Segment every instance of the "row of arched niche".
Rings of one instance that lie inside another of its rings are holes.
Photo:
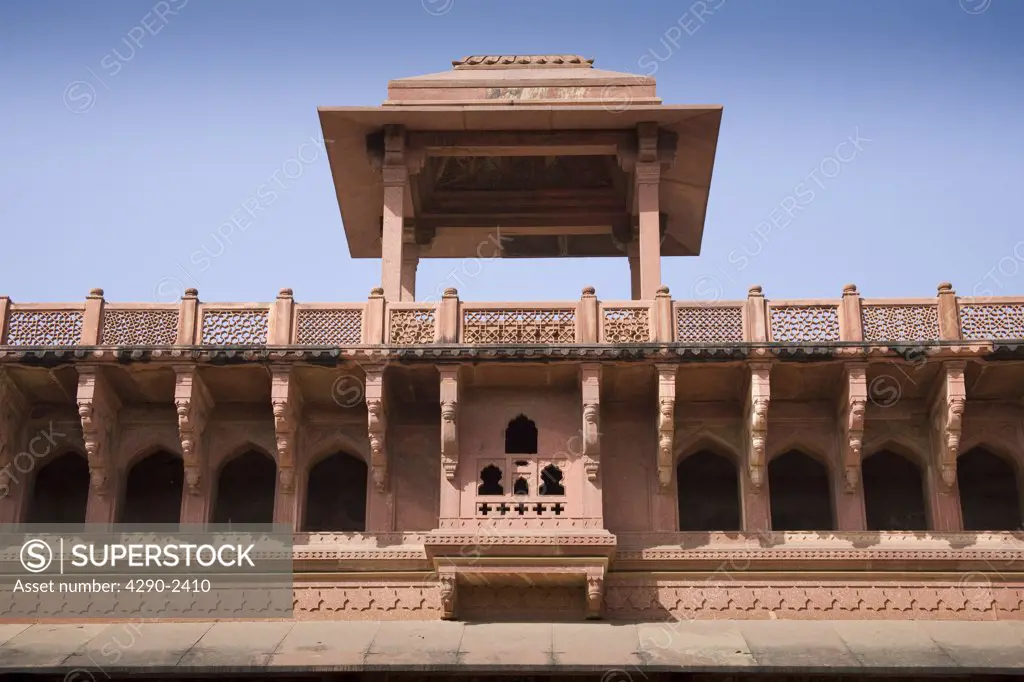
[[[739,479],[740,471],[733,459],[710,450],[702,450],[682,459],[676,468],[680,531],[739,531],[742,527]],[[772,528],[777,531],[835,529],[830,472],[824,463],[795,449],[771,460],[767,469]],[[882,450],[863,459],[862,482],[868,530],[925,531],[929,525],[923,472],[916,462],[895,452]],[[1019,530],[1023,525],[1015,467],[1006,459],[984,448],[976,448],[958,457],[957,474],[964,529],[971,531]],[[361,458],[337,452],[317,462],[309,471],[301,527],[305,531],[364,531],[367,493],[367,466]],[[211,519],[215,523],[271,523],[273,518],[277,474],[275,461],[262,451],[250,450],[228,461],[217,474]],[[179,523],[184,479],[182,459],[178,455],[158,450],[134,464],[128,473],[118,520],[124,523]],[[47,462],[32,480],[26,520],[30,523],[84,523],[89,490],[89,469],[85,457],[71,450]]]
[[[301,529],[308,531],[365,531],[367,467],[363,459],[343,453],[335,453],[320,460],[309,471]],[[214,523],[267,524],[273,521],[277,475],[276,463],[269,455],[257,450],[250,450],[231,459],[221,468],[217,477],[210,521]],[[121,523],[157,524],[176,524],[180,522],[185,468],[179,455],[158,450],[134,464],[128,472],[118,518]],[[89,470],[86,458],[75,451],[69,451],[46,463],[33,480],[26,518],[27,523],[84,524],[89,491]]]
[[[768,466],[768,480],[771,527],[775,531],[835,530],[833,487],[828,466],[800,450],[792,450],[773,459]],[[679,528],[683,531],[739,531],[742,525],[738,468],[733,459],[709,450],[701,450],[681,460],[677,467],[677,486],[679,506]],[[862,481],[867,529],[873,531],[922,531],[930,529],[923,472],[916,462],[896,452],[882,449],[862,461]],[[974,448],[957,459],[957,474],[964,531],[1013,531],[1022,529],[1022,516],[1016,470],[1010,461],[984,448]]]

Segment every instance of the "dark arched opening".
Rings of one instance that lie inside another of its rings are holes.
[[[311,532],[326,531],[365,531],[368,467],[362,459],[343,453],[336,453],[320,461],[309,470],[303,530]]]
[[[218,477],[215,505],[212,517],[213,523],[258,524],[268,524],[273,522],[273,517],[276,487],[276,464],[272,458],[262,452],[248,451],[226,463],[222,468]]]
[[[539,494],[542,496],[565,496],[565,491],[562,482],[564,476],[560,468],[554,464],[550,464],[541,469],[541,484],[539,488]]]
[[[129,471],[126,481],[124,502],[121,517],[123,523],[168,524],[177,524],[180,520],[184,472],[182,459],[171,453],[160,451],[152,454],[137,462]]]
[[[964,529],[970,531],[1011,531],[1021,529],[1022,521],[1017,476],[1012,463],[986,449],[978,447],[962,455],[957,460],[957,474]]]
[[[37,523],[85,525],[90,484],[90,474],[87,459],[76,452],[67,452],[46,463],[37,473],[33,482],[28,511],[26,517],[28,523]]]
[[[832,530],[834,526],[831,499],[831,490],[828,468],[814,458],[794,449],[774,459],[768,466],[772,529],[776,531]]]
[[[480,483],[478,490],[478,495],[500,495],[504,494],[504,489],[501,483],[503,476],[501,469],[493,464],[489,464],[482,469],[480,473]]]
[[[538,450],[538,433],[535,423],[524,415],[521,414],[509,422],[505,434],[505,454],[536,454]]]
[[[922,474],[916,463],[896,453],[884,450],[867,457],[862,464],[862,473],[867,529],[873,531],[918,531],[927,530],[927,519]]]
[[[680,531],[736,531],[741,529],[741,517],[738,478],[736,466],[730,459],[705,450],[687,457],[678,464],[676,472]]]

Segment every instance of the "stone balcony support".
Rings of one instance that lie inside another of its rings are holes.
[[[287,365],[276,365],[271,367],[271,396],[274,421],[277,452],[277,481],[274,510],[274,523],[294,525],[298,516],[296,487],[298,450],[300,446],[303,401],[297,380],[291,367]]]
[[[837,471],[841,472],[841,476],[834,476],[833,497],[835,501],[836,527],[840,530],[857,531],[866,529],[866,518],[861,469],[868,393],[867,382],[867,364],[862,362],[846,364],[837,407],[837,420],[841,430],[839,448],[841,464]]]
[[[459,388],[459,365],[439,365],[441,413],[441,460],[440,501],[439,518],[452,520],[460,517],[460,491],[458,485],[459,449],[458,428]]]
[[[594,519],[594,527],[603,527],[603,504],[601,464],[600,394],[601,390],[601,363],[585,363],[580,366],[580,375],[582,406],[582,424],[581,428],[582,454],[586,476],[583,487],[583,518]]]
[[[185,484],[182,497],[182,523],[203,523],[209,518],[211,497],[215,484],[209,469],[209,455],[206,444],[207,440],[206,428],[214,406],[214,402],[195,365],[175,365],[175,393],[174,397],[183,462]]]

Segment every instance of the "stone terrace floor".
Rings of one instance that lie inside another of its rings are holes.
[[[113,679],[129,673],[179,677],[200,676],[270,675],[274,678],[312,672],[346,672],[538,675],[590,674],[609,682],[640,680],[661,672],[794,675],[907,676],[1024,674],[1024,622],[885,621],[714,621],[630,624],[588,623],[336,622],[151,622],[108,624],[0,624],[0,677],[15,673],[56,675],[75,672],[75,679]]]

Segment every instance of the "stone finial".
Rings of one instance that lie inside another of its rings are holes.
[[[582,288],[582,296],[593,296],[597,293],[595,287],[589,285]]]
[[[656,291],[658,295],[670,295],[670,290],[667,285],[660,285]]]
[[[293,298],[293,290],[290,288],[283,288],[279,290],[278,298]]]
[[[186,288],[182,297],[183,298],[198,298],[198,288],[189,287],[191,288]]]
[[[384,291],[382,287],[375,287],[371,289],[370,294],[371,297],[381,297],[384,295]]]
[[[104,294],[104,290],[101,288],[94,288],[90,290],[88,297],[91,298],[103,298]]]
[[[445,297],[457,297],[458,293],[457,289],[453,287],[449,287],[444,290],[443,295]]]
[[[951,282],[943,282],[938,285],[937,289],[938,293],[950,293],[953,291]]]
[[[763,291],[761,285],[752,285],[748,291],[748,296],[761,296]]]
[[[844,285],[843,290],[843,295],[853,295],[858,293],[856,285],[851,283]]]

